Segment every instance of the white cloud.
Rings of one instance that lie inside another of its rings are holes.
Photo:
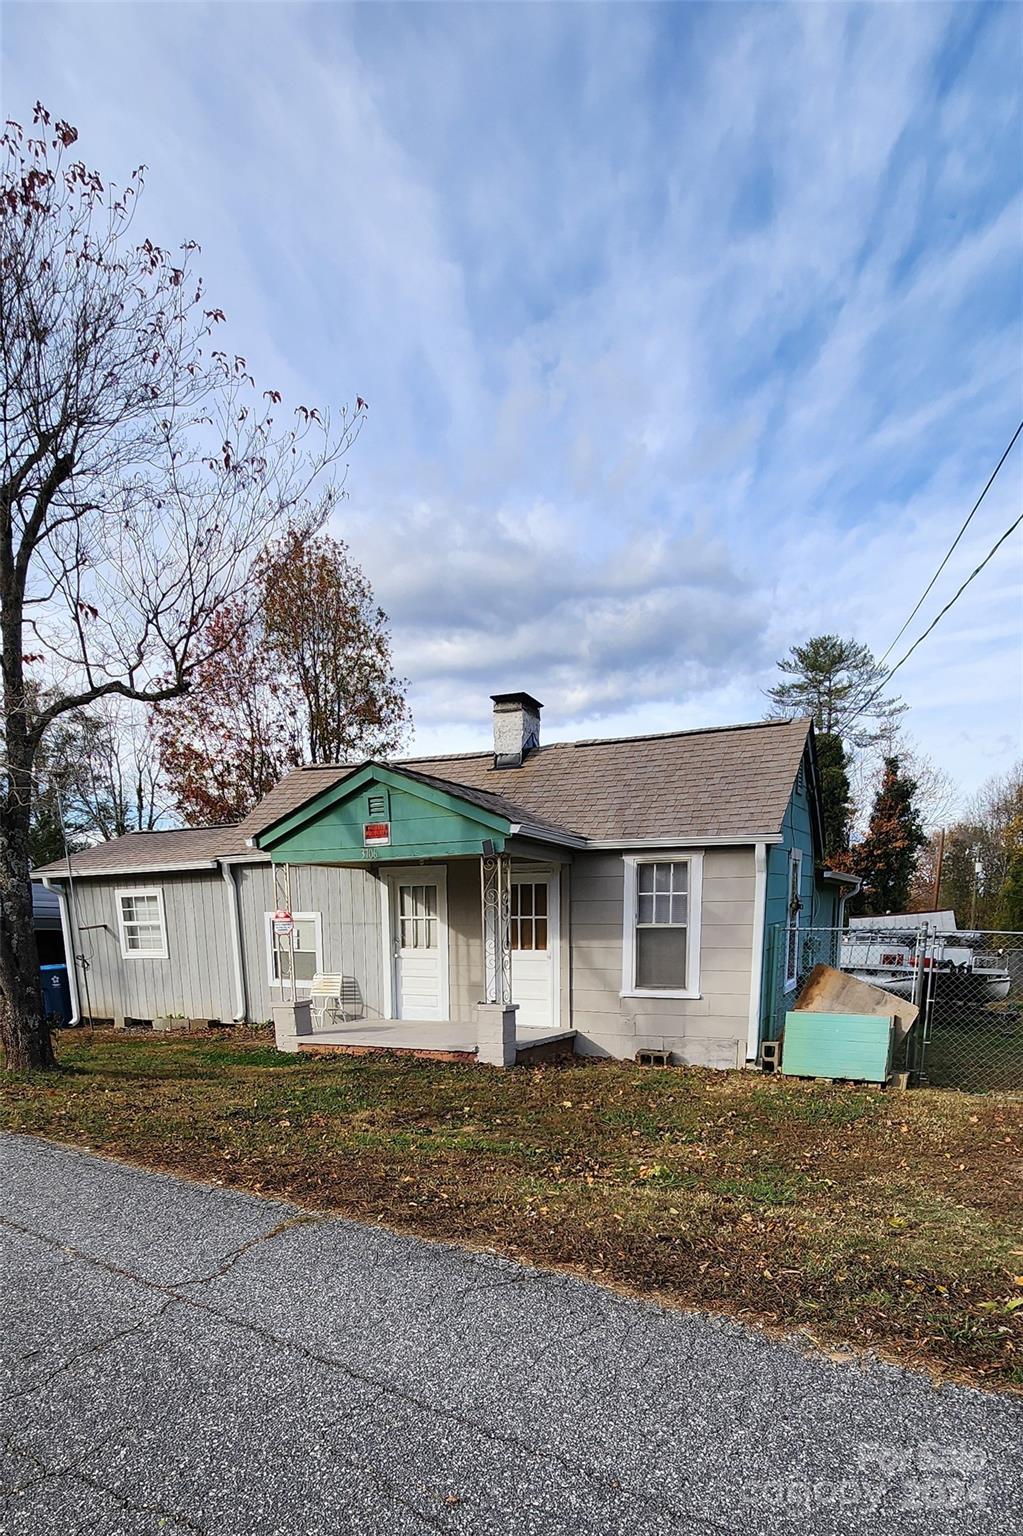
[[[145,206],[161,237],[199,235],[211,292],[229,309],[234,339],[262,374],[309,399],[369,398],[370,423],[353,457],[349,500],[338,519],[390,612],[425,746],[479,741],[492,688],[527,686],[546,699],[551,728],[624,730],[757,716],[774,657],[815,629],[844,630],[882,651],[921,589],[1009,436],[1020,397],[1020,344],[1019,33],[1008,10],[928,7],[221,7],[25,6],[7,6],[4,105],[15,115],[39,95],[80,126],[84,153],[105,168],[144,158],[151,166]],[[900,675],[924,747],[972,785],[1018,748],[1018,550],[1007,548]],[[988,501],[921,621],[1000,532],[1019,493],[1021,453]]]

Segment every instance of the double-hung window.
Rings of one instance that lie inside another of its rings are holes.
[[[802,851],[794,848],[789,854],[785,943],[785,990],[790,990],[796,986],[799,966],[801,894],[801,879]]]
[[[317,972],[322,970],[321,917],[319,913],[300,912],[293,914],[294,924],[292,948],[296,984],[308,986]],[[288,939],[274,932],[274,913],[265,913],[269,963],[269,981],[271,986],[280,986],[285,972],[286,960],[282,959],[282,952],[286,953]]]
[[[702,857],[699,853],[682,856],[645,857],[627,856],[625,860],[625,931],[623,937],[623,995],[699,997],[699,941]]]
[[[168,955],[167,938],[162,893],[159,889],[119,890],[116,895],[122,958],[166,959]]]

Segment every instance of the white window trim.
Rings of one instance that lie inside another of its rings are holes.
[[[168,939],[163,894],[161,888],[145,887],[117,889],[114,894],[117,906],[118,928],[122,958],[128,960],[165,960],[169,958]],[[126,922],[124,914],[123,898],[155,897],[157,898],[162,942],[160,950],[133,950],[128,948],[126,933]]]
[[[794,848],[789,850],[789,856],[786,868],[786,917],[784,935],[785,950],[784,959],[784,992],[789,993],[795,989],[798,979],[801,906],[793,913],[791,909],[792,871],[796,868],[796,895],[802,903],[802,871],[803,853],[801,849]],[[794,929],[796,935],[795,952],[795,973],[790,979],[788,972],[789,934]]]
[[[666,852],[646,855],[623,855],[624,875],[622,997],[644,997],[674,999],[699,999],[702,995],[700,989],[700,948],[703,856],[702,852]],[[689,875],[686,974],[690,984],[684,989],[660,989],[640,988],[635,985],[635,935],[637,911],[637,867],[641,864],[664,862],[685,863],[689,866]]]
[[[278,989],[284,986],[286,982],[274,976],[274,938],[272,926],[275,914],[271,912],[264,913],[268,985],[272,988]],[[304,911],[291,914],[295,921],[313,921],[315,929],[315,954],[316,958],[315,971],[320,973],[323,969],[322,928],[321,912]],[[312,981],[296,981],[296,990],[309,990]]]

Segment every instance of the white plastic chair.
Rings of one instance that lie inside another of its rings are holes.
[[[312,1027],[323,1027],[330,1022],[351,1022],[360,1008],[361,1001],[358,986],[354,979],[339,973],[316,973],[312,980],[309,997]]]

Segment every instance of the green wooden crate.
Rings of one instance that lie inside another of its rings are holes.
[[[786,1014],[782,1054],[781,1072],[786,1075],[885,1082],[891,1074],[894,1032],[893,1017],[850,1014],[837,1014],[791,1011]]]

